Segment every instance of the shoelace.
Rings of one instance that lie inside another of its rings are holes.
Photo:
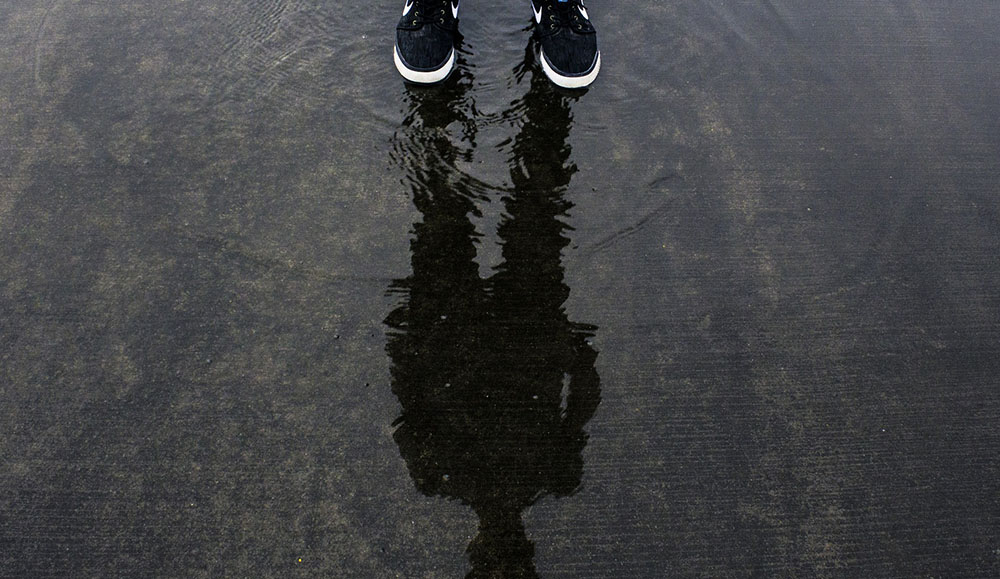
[[[578,0],[568,0],[564,2],[556,0],[549,2],[550,9],[548,27],[551,31],[560,28],[571,28],[581,32],[585,28],[586,22],[581,16],[579,8],[582,3]]]
[[[451,8],[449,0],[415,0],[415,4],[412,15],[412,25],[434,23],[447,24],[446,19]]]

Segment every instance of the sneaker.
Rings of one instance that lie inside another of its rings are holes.
[[[597,46],[597,36],[582,0],[531,0],[535,23],[535,32],[540,46],[539,59],[546,76],[556,85],[565,88],[583,88],[592,83],[597,76],[600,68],[600,53]]]
[[[394,51],[394,61],[397,69],[406,80],[414,83],[427,84],[439,82],[446,79],[454,67],[456,59],[455,48],[459,0],[406,0],[402,16],[396,29],[396,37]]]

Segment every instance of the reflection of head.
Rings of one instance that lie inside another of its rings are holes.
[[[392,285],[403,297],[402,304],[385,320],[391,331],[386,349],[392,360],[393,391],[403,408],[394,436],[418,490],[426,494],[457,499],[472,507],[480,519],[480,532],[468,548],[474,577],[533,577],[532,546],[525,534],[520,512],[543,495],[567,496],[580,485],[586,436],[584,427],[599,403],[599,380],[594,367],[596,353],[587,343],[595,328],[568,321],[562,305],[570,292],[564,282],[561,251],[568,243],[565,215],[572,205],[563,197],[575,168],[569,161],[569,102],[546,87],[534,87],[511,111],[521,125],[511,147],[510,167],[513,189],[502,199],[507,213],[498,230],[503,246],[503,262],[488,280],[480,278],[475,260],[477,235],[470,219],[483,187],[455,166],[463,147],[474,148],[474,129],[455,141],[444,129],[456,121],[465,128],[463,112],[474,115],[470,102],[446,111],[428,111],[425,102],[411,101],[411,113],[395,149],[412,153],[405,161],[414,202],[424,219],[414,227],[411,276]]]

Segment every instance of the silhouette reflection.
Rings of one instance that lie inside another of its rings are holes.
[[[523,510],[545,495],[568,496],[580,486],[587,435],[583,429],[600,402],[600,385],[594,365],[597,354],[587,342],[597,328],[569,321],[562,306],[569,294],[560,257],[570,229],[562,220],[571,206],[564,196],[576,167],[570,161],[571,102],[575,97],[555,92],[538,69],[532,72],[529,92],[503,115],[518,124],[517,136],[507,143],[512,187],[502,198],[506,214],[498,228],[503,260],[489,279],[481,279],[475,259],[478,235],[470,218],[490,190],[457,167],[458,160],[470,160],[475,146],[475,105],[469,97],[469,77],[461,62],[446,87],[434,90],[409,89],[409,112],[396,139],[396,158],[405,167],[414,203],[422,215],[411,243],[413,275],[393,283],[392,290],[402,295],[401,304],[386,319],[393,391],[403,408],[393,435],[417,488],[426,495],[457,499],[477,512],[480,531],[468,547],[472,570],[467,577],[535,577],[533,551],[521,518]],[[532,68],[526,63],[517,71],[520,78]]]

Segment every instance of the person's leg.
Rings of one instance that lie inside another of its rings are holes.
[[[564,88],[582,88],[591,84],[596,78],[600,69],[600,53],[598,49],[596,31],[590,21],[588,12],[582,0],[531,0],[535,21],[535,33],[540,45],[539,58],[543,69],[548,78],[557,85]]]
[[[455,52],[459,0],[405,0],[402,16],[397,26],[394,50],[394,61],[398,71],[407,80],[415,83],[428,84],[442,81],[448,77],[454,67],[456,57]]]

